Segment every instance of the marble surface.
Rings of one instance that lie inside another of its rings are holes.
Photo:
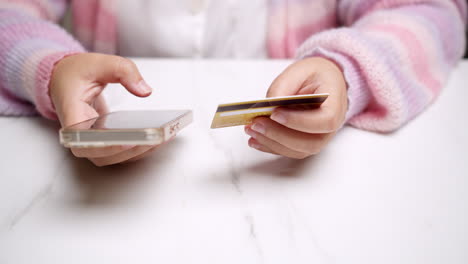
[[[263,96],[270,82],[287,65],[287,61],[177,61],[137,59],[137,63],[146,79],[156,90],[147,100],[130,97],[117,85],[110,86],[105,93],[112,109],[134,109],[189,108],[194,110],[195,122],[180,133],[176,139],[145,160],[132,164],[101,168],[95,167],[85,160],[75,158],[58,143],[57,124],[37,118],[0,118],[0,263],[338,263],[468,263],[468,123],[465,115],[468,111],[466,81],[468,62],[462,63],[453,74],[449,83],[438,101],[421,116],[396,133],[388,135],[375,134],[345,127],[321,155],[302,161],[290,160],[261,153],[249,148],[242,127],[210,130],[209,126],[217,103]]]

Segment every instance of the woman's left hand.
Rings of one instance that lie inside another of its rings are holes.
[[[332,61],[319,57],[311,57],[293,63],[275,79],[268,90],[267,97],[285,96],[292,95],[322,93],[329,93],[330,95],[320,108],[308,110],[301,110],[285,108],[276,108],[270,118],[266,117],[255,118],[252,124],[245,127],[246,133],[251,136],[248,142],[250,146],[261,151],[298,159],[302,159],[318,153],[326,146],[343,124],[348,106],[346,83],[341,69]]]

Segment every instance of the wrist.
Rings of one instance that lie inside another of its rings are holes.
[[[64,51],[60,52],[55,52],[44,55],[39,61],[37,68],[35,79],[35,85],[33,88],[34,101],[37,109],[41,115],[47,118],[55,120],[57,119],[54,106],[53,106],[49,92],[49,85],[52,77],[52,73],[56,63],[66,56],[76,53],[76,51]]]

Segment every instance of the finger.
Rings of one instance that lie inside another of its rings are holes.
[[[279,108],[275,109],[270,117],[273,120],[282,125],[292,129],[307,133],[317,134],[321,134],[334,132],[340,128],[344,118],[344,116],[336,113],[338,111],[322,107],[318,109],[301,110],[286,108]]]
[[[98,96],[94,103],[94,107],[96,111],[99,115],[103,115],[108,113],[109,111],[109,109],[106,102],[102,94]]]
[[[62,108],[64,109],[60,111],[59,118],[62,127],[65,127],[76,124],[80,122],[98,117],[99,113],[92,107],[88,104],[84,102],[79,101],[64,104],[67,106]],[[85,129],[90,127],[93,123],[84,123],[82,128]],[[83,127],[87,125],[89,127]]]
[[[279,143],[284,146],[301,153],[315,154],[319,153],[323,146],[327,144],[333,135],[332,133],[326,134],[312,134],[306,133],[291,129],[280,124],[268,118],[264,117],[259,117],[254,120],[251,126],[251,129],[258,133],[263,135],[268,138]]]
[[[130,149],[136,146],[132,145],[123,145],[121,146],[97,147],[83,148],[71,148],[72,153],[77,157],[88,158],[100,158],[105,157],[112,156]]]
[[[272,150],[267,147],[260,144],[256,139],[252,138],[251,137],[248,141],[248,145],[253,148],[260,151],[267,153],[273,154],[275,155],[279,155]]]
[[[304,67],[303,62],[299,61],[292,64],[285,69],[272,83],[269,88],[267,92],[267,97],[273,97],[291,95],[299,94],[300,90],[302,94],[313,93],[318,86],[314,82],[314,78],[315,76],[313,70],[309,67]],[[307,87],[307,89],[302,89],[303,87]]]
[[[246,126],[245,131],[248,135],[252,137],[262,145],[267,148],[271,150],[271,151],[280,155],[296,159],[303,159],[309,156],[309,154],[300,152],[293,150],[289,149],[288,147],[284,146],[279,143],[272,140],[254,131],[250,128]]]
[[[83,121],[99,117],[101,115],[108,114],[109,110],[106,103],[104,98],[102,95],[98,95],[97,97],[91,105],[85,102],[81,101],[73,101],[67,104],[67,107],[63,108],[64,110],[59,113],[59,119],[63,127],[73,125]],[[88,129],[94,123],[90,122],[82,125],[81,129]]]
[[[145,152],[126,161],[124,163],[130,162],[134,162],[138,160],[142,159],[152,154],[158,149],[160,145],[157,145],[153,147]]]
[[[126,161],[125,163],[127,162],[131,162],[139,160],[145,157],[150,155],[163,144],[166,144],[172,141],[176,136],[177,135],[173,135],[172,137],[165,142],[162,143],[158,145],[156,145],[152,148],[146,152],[138,156],[132,158]]]
[[[90,158],[90,162],[91,160],[95,165],[100,167],[119,163],[126,161],[143,153],[155,146],[137,146],[135,147],[130,149],[107,157],[97,158]]]
[[[99,59],[99,63],[100,67],[96,68],[94,73],[95,81],[102,83],[120,83],[131,93],[137,96],[144,97],[150,95],[152,90],[150,86],[144,81],[137,67],[134,62],[126,58],[118,56],[105,55],[101,55]]]
[[[140,155],[132,158],[126,161],[125,163],[127,162],[131,162],[136,161],[150,155],[163,144],[166,144],[172,141],[176,136],[177,135],[173,135],[172,137],[165,142],[158,145],[156,145],[152,148],[144,153],[143,153]]]

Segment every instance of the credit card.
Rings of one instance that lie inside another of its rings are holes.
[[[318,108],[327,98],[330,95],[325,93],[323,94],[317,94],[299,95],[278,97],[274,97],[256,100],[222,104],[218,105],[218,107],[212,122],[211,128],[218,128],[250,124],[255,117],[264,116],[270,116],[275,108],[280,107],[285,107],[297,109],[303,109],[305,110]]]

